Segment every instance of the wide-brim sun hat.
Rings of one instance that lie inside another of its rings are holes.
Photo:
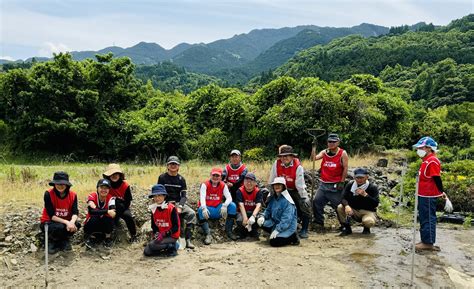
[[[280,147],[278,156],[284,156],[291,155],[296,157],[297,155],[298,154],[294,153],[292,146],[286,145]]]
[[[69,176],[66,172],[60,171],[56,172],[55,172],[53,176],[53,180],[49,182],[50,187],[51,186],[58,185],[65,185],[71,187],[72,185],[69,180]]]
[[[286,181],[284,177],[276,177],[271,184],[272,186],[276,184],[281,184],[285,186],[286,188]]]
[[[426,137],[422,137],[417,143],[413,145],[413,148],[419,148],[426,147],[430,147],[432,150],[437,151],[438,145],[436,141],[432,138],[428,136],[424,136]]]
[[[150,193],[149,198],[153,198],[154,196],[161,195],[168,195],[168,194],[164,185],[160,184],[155,184],[152,188]]]
[[[123,175],[123,172],[119,164],[112,163],[107,166],[106,170],[103,174],[104,176],[109,177],[114,174],[117,173],[119,173]]]

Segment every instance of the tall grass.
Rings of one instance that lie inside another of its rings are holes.
[[[0,164],[0,203],[4,204],[8,202],[41,205],[44,191],[51,187],[48,184],[52,177],[55,171],[65,171],[70,175],[70,180],[73,185],[72,189],[77,193],[80,201],[83,201],[90,192],[95,191],[96,184],[98,180],[102,175],[107,165],[106,163],[95,163],[91,164],[79,163],[56,163],[51,165],[45,164],[26,165],[24,164]],[[131,164],[123,163],[121,166],[129,183],[144,189],[148,189],[157,182],[158,176],[162,173],[166,171],[166,165],[159,166]],[[180,172],[186,179],[189,191],[197,193],[199,184],[207,179],[212,167],[223,167],[225,163],[214,163],[193,161],[181,163]],[[251,162],[247,163],[249,171],[253,172],[266,184],[270,171],[273,162]],[[379,156],[371,155],[357,155],[350,157],[349,166],[352,167],[374,165]],[[312,161],[308,159],[304,159],[303,166],[308,170],[312,168]],[[315,165],[317,169],[321,166],[318,160]]]

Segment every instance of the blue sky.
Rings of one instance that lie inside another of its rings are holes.
[[[266,0],[228,1],[224,0],[198,1],[189,0],[163,1],[141,0],[129,1],[115,0],[0,0],[0,59],[23,59],[33,56],[51,56],[52,52],[67,51],[98,50],[108,46],[130,47],[141,41],[154,42],[168,49],[182,42],[195,43],[212,41],[231,37],[236,34],[246,33],[253,29],[290,27],[309,24],[321,26],[346,27],[357,25],[364,22],[386,26],[396,26],[404,24],[412,24],[422,21],[439,25],[446,25],[452,20],[473,13],[473,0],[433,1],[409,1],[377,0],[355,1],[343,0],[312,0],[300,1]]]

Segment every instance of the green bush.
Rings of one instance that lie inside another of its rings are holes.
[[[265,149],[261,147],[257,147],[244,151],[243,156],[246,161],[264,161],[265,159]]]

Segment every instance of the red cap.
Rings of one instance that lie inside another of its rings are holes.
[[[211,171],[211,175],[213,175],[217,174],[221,176],[222,174],[222,169],[220,168],[213,168]]]

